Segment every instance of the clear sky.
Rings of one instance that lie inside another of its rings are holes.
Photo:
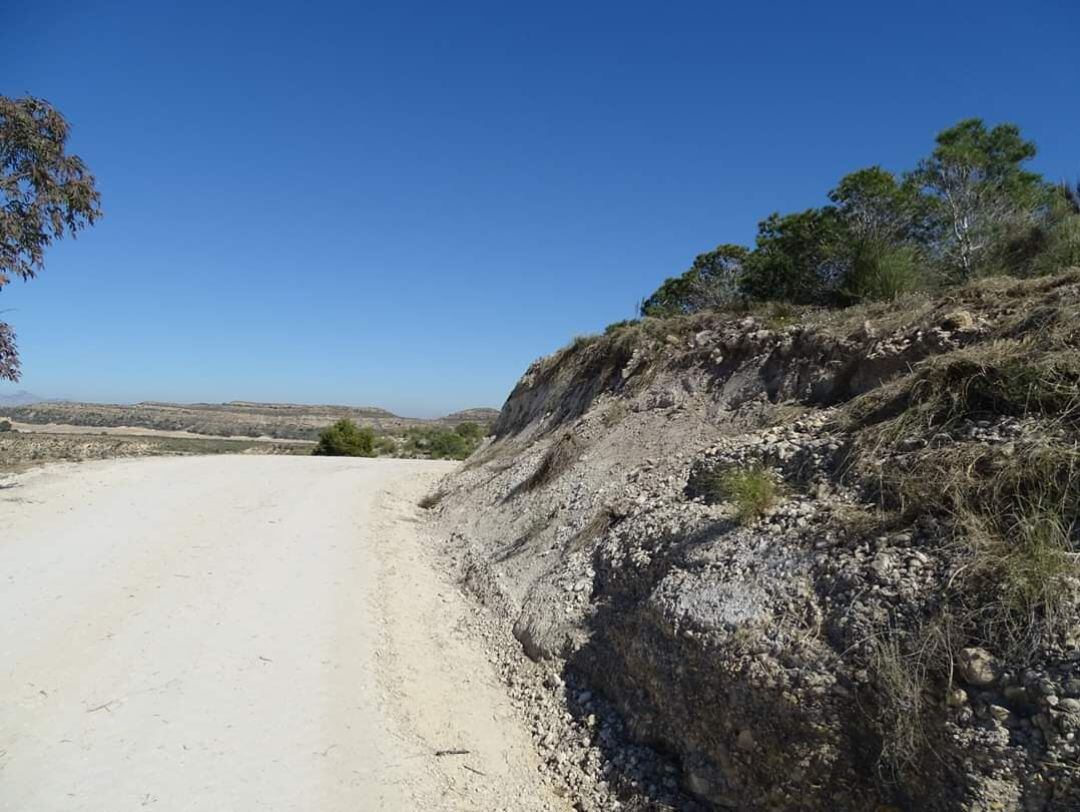
[[[0,309],[19,334],[25,372],[21,386],[43,396],[111,401],[250,399],[380,405],[403,414],[430,415],[477,404],[499,406],[527,364],[573,337],[633,315],[636,304],[666,276],[683,271],[695,254],[723,241],[751,242],[757,221],[770,212],[817,205],[840,175],[873,162],[901,170],[929,151],[934,133],[964,116],[1016,122],[1041,148],[1034,167],[1055,178],[1080,176],[1080,6],[1073,0],[946,2],[692,2],[394,3],[6,0],[0,7],[5,49],[0,95],[42,95],[58,107],[73,125],[72,145],[98,177],[106,216],[93,230],[53,248],[39,279],[0,292]]]

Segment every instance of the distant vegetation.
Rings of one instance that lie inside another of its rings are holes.
[[[1080,263],[1080,185],[1054,184],[1024,167],[1036,154],[1035,144],[1023,138],[1018,127],[1006,123],[989,129],[981,119],[967,119],[938,134],[934,150],[911,170],[897,175],[877,165],[845,175],[828,195],[831,205],[790,214],[773,213],[760,222],[754,248],[727,243],[697,257],[686,273],[668,279],[641,304],[641,315],[661,317],[744,306],[756,300],[802,305],[844,305],[867,300],[890,300],[915,290],[936,289],[982,276],[1005,274],[1024,277],[1048,274]]]
[[[321,432],[316,446],[312,453],[316,455],[333,456],[375,457],[375,440],[374,433],[369,427],[360,428],[350,420],[343,418]]]
[[[470,456],[485,436],[485,428],[474,422],[462,422],[453,429],[441,427],[419,427],[407,429],[402,437],[389,434],[376,434],[372,429],[359,427],[349,419],[341,419],[320,433],[318,443],[313,453],[317,455],[370,457],[377,456],[463,460]]]
[[[404,456],[425,457],[436,459],[446,459],[463,460],[470,456],[484,437],[485,429],[473,422],[462,422],[455,429],[439,428],[416,428],[408,430],[403,445]]]

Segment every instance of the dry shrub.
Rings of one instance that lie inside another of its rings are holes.
[[[622,422],[631,411],[622,398],[614,401],[602,412],[601,419],[605,427],[610,429]]]
[[[964,516],[958,527],[958,540],[963,546],[963,560],[954,577],[960,603],[968,603],[970,634],[1022,660],[1028,659],[1041,649],[1065,643],[1072,632],[1080,602],[1080,572],[1074,540],[1074,526],[1067,522],[1057,505],[1029,504],[1021,514],[1002,519],[976,515]]]
[[[567,551],[577,551],[585,548],[592,542],[607,533],[615,523],[616,519],[611,510],[605,508],[592,517],[568,542],[566,547]]]
[[[551,443],[536,469],[524,480],[512,489],[508,498],[533,491],[550,483],[569,468],[577,459],[581,451],[581,443],[572,432],[568,431]]]
[[[435,508],[447,494],[445,490],[439,489],[426,495],[418,502],[418,506],[423,509],[427,510]]]
[[[925,766],[933,760],[935,743],[940,734],[945,694],[953,687],[953,665],[955,652],[960,646],[959,628],[952,614],[944,613],[908,633],[890,628],[872,641],[869,668],[873,691],[872,725],[880,740],[879,769],[886,780],[910,787],[918,786]]]

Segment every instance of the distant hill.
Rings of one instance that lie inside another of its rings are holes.
[[[500,413],[497,409],[482,407],[476,407],[455,412],[438,419],[439,422],[451,424],[457,424],[463,422],[473,422],[482,424],[489,423],[493,423],[498,417]]]
[[[45,399],[25,390],[21,390],[8,394],[0,393],[0,406],[20,406],[43,402]]]
[[[404,434],[408,429],[473,422],[490,425],[499,414],[496,409],[476,408],[460,411],[435,420],[401,417],[381,408],[325,405],[307,405],[235,401],[221,404],[199,403],[184,404],[146,401],[131,405],[44,401],[26,393],[27,400],[14,401],[0,398],[0,416],[22,423],[38,424],[53,423],[92,427],[136,427],[169,431],[183,431],[212,436],[264,436],[286,439],[315,439],[319,431],[339,419],[347,418],[383,433]]]

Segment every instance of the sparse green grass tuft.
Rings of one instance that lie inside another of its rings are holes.
[[[924,286],[925,280],[915,253],[911,248],[890,248],[885,246],[871,245],[858,252],[844,287],[844,295],[854,301],[876,301],[891,302]]]
[[[747,467],[729,468],[713,473],[704,483],[705,496],[710,502],[727,501],[734,505],[736,518],[742,523],[749,523],[761,517],[776,503],[780,492],[779,486],[772,472],[760,464]]]

